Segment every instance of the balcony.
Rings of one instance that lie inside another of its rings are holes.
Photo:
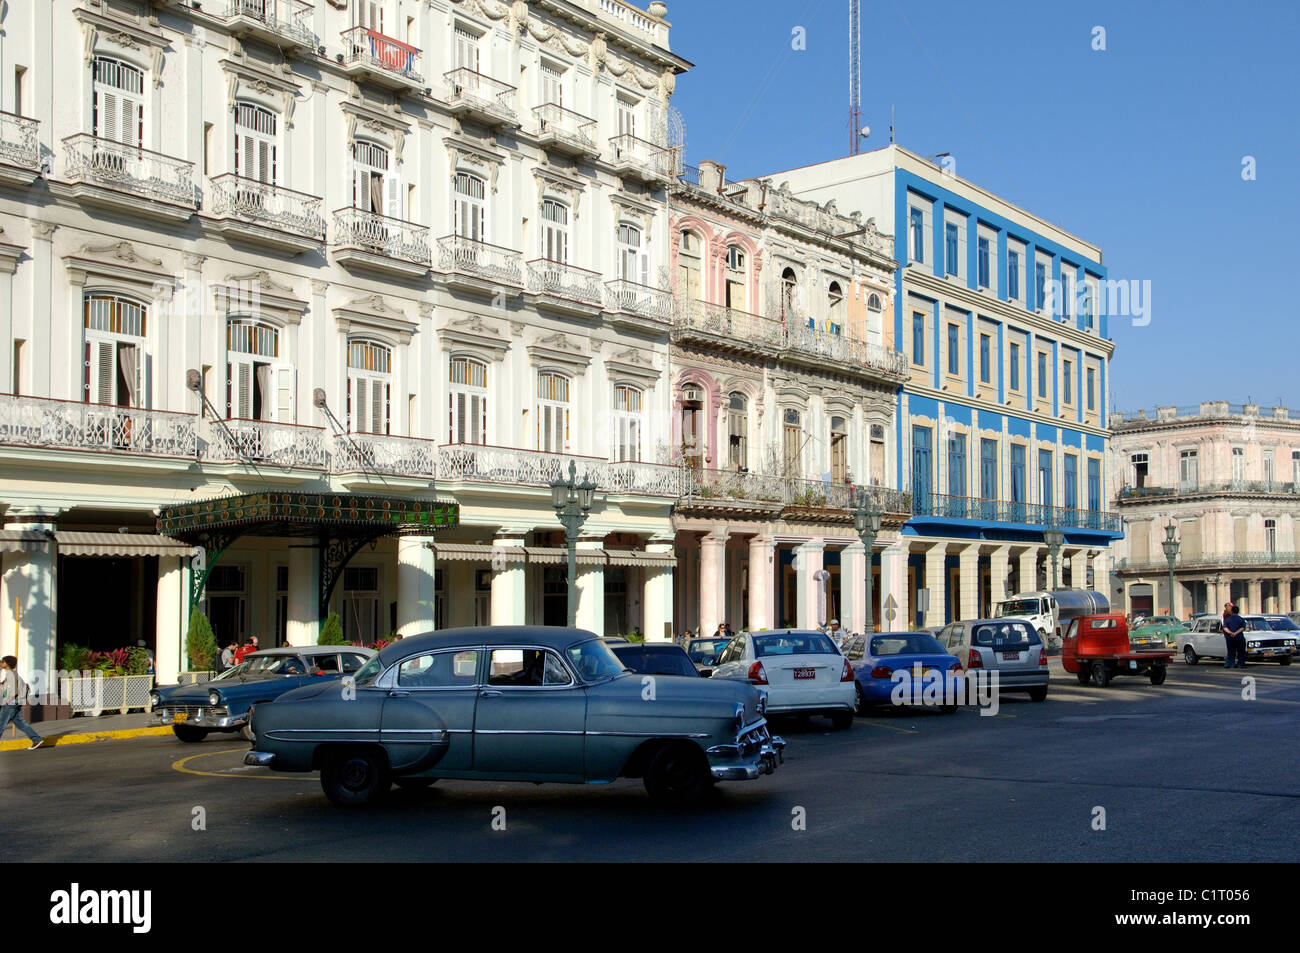
[[[298,49],[315,49],[318,40],[310,28],[314,7],[301,0],[228,0],[225,15],[228,28],[233,35],[245,38],[250,37],[288,51]]]
[[[526,263],[526,291],[537,306],[577,316],[597,316],[600,312],[602,304],[601,274],[560,262],[547,259],[535,259]]]
[[[64,139],[63,177],[71,183],[73,196],[84,202],[129,213],[133,216],[147,216],[177,222],[187,220],[197,208],[196,194],[192,181],[192,163],[159,153],[87,134],[79,134]]]
[[[225,234],[278,250],[288,251],[295,254],[318,248],[325,239],[325,223],[320,214],[321,198],[232,174],[211,178],[212,194],[211,211],[216,220],[216,227]]]
[[[460,68],[444,74],[447,101],[454,115],[471,118],[487,124],[490,128],[501,128],[519,125],[516,114],[517,88],[467,68]]]
[[[720,350],[759,355],[774,356],[783,346],[783,331],[779,321],[766,317],[694,299],[687,300],[675,299],[671,335],[674,342],[687,342],[705,345]]]
[[[522,256],[518,251],[450,234],[438,240],[439,252],[438,268],[443,274],[447,286],[494,295],[502,285],[517,289],[523,286]]]
[[[786,325],[782,357],[788,360],[799,360],[819,366],[832,361],[852,371],[865,371],[902,381],[907,373],[908,365],[906,354],[843,335],[808,327],[806,323],[798,325]]]
[[[635,178],[652,185],[665,184],[672,179],[676,171],[673,167],[673,153],[664,148],[634,136],[625,134],[609,139],[615,153],[611,164],[616,175]]]
[[[545,489],[556,479],[567,479],[570,460],[577,464],[577,479],[589,479],[597,485],[598,492],[675,499],[681,494],[681,468],[635,461],[611,462],[599,458],[522,449],[470,444],[448,444],[438,448],[438,479],[444,483],[470,482],[506,486],[523,486]]]
[[[625,326],[630,330],[644,329],[647,325],[666,328],[671,323],[673,312],[673,297],[670,291],[653,287],[622,279],[605,283],[605,303],[614,326]]]
[[[358,26],[341,33],[344,51],[340,56],[345,72],[355,79],[365,79],[383,87],[397,90],[423,87],[424,81],[419,71],[421,50],[362,26]]]
[[[534,107],[533,112],[537,125],[536,137],[543,148],[574,156],[596,158],[600,153],[593,137],[596,121],[552,103]]]
[[[207,462],[237,464],[248,462],[272,466],[285,470],[325,470],[330,466],[325,431],[321,428],[251,419],[228,419],[211,422],[208,441],[202,456]]]
[[[407,480],[416,486],[425,486],[437,476],[438,446],[432,441],[415,438],[362,432],[350,432],[333,437],[331,470],[336,474],[357,474],[361,479],[344,482],[351,486],[355,484],[370,485],[372,481],[367,478],[376,475],[397,480]]]
[[[1006,523],[1122,534],[1123,522],[1119,514],[1111,512],[1073,509],[1041,504],[1003,501],[928,493],[920,493],[914,497],[914,519],[923,523],[927,518],[968,520],[987,524]]]
[[[36,179],[40,170],[40,157],[38,137],[38,121],[0,110],[0,183],[13,186],[26,187]]]
[[[875,486],[854,488],[848,484],[734,470],[715,470],[685,465],[683,471],[683,490],[677,509],[686,514],[729,515],[743,517],[846,522],[851,520],[854,493],[870,493],[876,506],[881,509],[886,525],[901,526],[912,512],[910,495],[898,490]]]
[[[432,255],[429,229],[412,223],[356,208],[347,208],[334,211],[334,258],[350,268],[410,278],[423,278],[429,269]]]
[[[176,458],[193,461],[198,453],[198,419],[196,415],[118,406],[5,394],[0,394],[0,446],[43,449],[119,453],[131,455]]]
[[[1254,497],[1263,496],[1294,496],[1300,493],[1300,484],[1292,482],[1232,480],[1209,483],[1183,484],[1176,486],[1162,486],[1148,485],[1141,487],[1124,486],[1117,494],[1116,502],[1121,505],[1139,504],[1152,499],[1158,499],[1164,502],[1171,498],[1202,498],[1219,496],[1245,495]]]
[[[1175,564],[1175,573],[1185,570],[1218,571],[1257,571],[1265,568],[1300,567],[1300,552],[1275,550],[1271,551],[1232,552],[1186,556],[1180,553]],[[1163,558],[1138,560],[1126,558],[1116,562],[1114,571],[1118,573],[1150,574],[1159,573],[1162,577],[1169,572],[1168,560]]]

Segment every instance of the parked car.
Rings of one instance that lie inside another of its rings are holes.
[[[685,650],[696,668],[704,675],[712,675],[716,658],[731,640],[730,637],[724,638],[707,637],[691,639],[685,644]]]
[[[785,629],[739,633],[731,640],[718,658],[712,679],[743,679],[767,689],[770,697],[768,711],[772,714],[825,715],[836,729],[851,728],[856,701],[856,691],[852,666],[830,637],[817,630]]]
[[[1134,650],[1157,650],[1172,649],[1176,646],[1177,637],[1187,631],[1181,624],[1173,623],[1148,623],[1127,631]]]
[[[857,635],[848,644],[846,656],[854,669],[856,689],[856,711],[864,715],[871,707],[894,704],[895,670],[905,670],[913,674],[920,665],[922,683],[905,694],[909,698],[918,697],[928,681],[942,679],[945,697],[956,698],[959,685],[948,685],[962,677],[962,662],[946,651],[930,633],[886,632],[869,636]],[[939,706],[946,713],[956,712],[956,701]]]
[[[208,682],[155,689],[150,695],[155,725],[171,725],[177,738],[186,743],[200,742],[211,732],[240,732],[246,740],[254,740],[248,724],[250,706],[275,700],[284,693],[307,684],[334,680],[361,669],[376,653],[372,648],[322,645],[269,649],[249,654],[242,662]]]
[[[1274,632],[1264,616],[1243,616],[1246,628],[1246,660],[1256,662],[1275,661],[1283,665],[1290,664],[1300,638],[1290,636],[1283,632]],[[1226,640],[1222,633],[1222,617],[1209,615],[1198,619],[1193,629],[1179,636],[1176,648],[1181,653],[1188,664],[1196,664],[1203,658],[1226,658]]]
[[[981,668],[998,672],[999,692],[1027,692],[1035,702],[1046,700],[1050,678],[1046,648],[1039,634],[1028,621],[1012,617],[955,622],[944,628],[938,641],[945,650],[965,662],[967,672]]]
[[[684,649],[671,643],[639,643],[637,644],[622,644],[610,646],[612,652],[629,671],[643,675],[674,675],[694,678],[702,677]]]
[[[1290,612],[1292,613],[1287,613],[1287,617],[1292,621],[1300,625],[1300,612]]]
[[[673,677],[657,681],[653,699],[645,697],[642,684],[594,633],[572,628],[532,626],[463,627],[403,639],[386,647],[354,675],[354,698],[345,699],[328,685],[306,686],[255,708],[252,721],[257,746],[245,756],[245,763],[287,772],[320,771],[321,786],[332,803],[350,806],[371,802],[396,784],[422,788],[442,778],[500,781],[603,783],[620,777],[641,778],[653,799],[674,804],[694,803],[718,780],[752,780],[775,771],[785,742],[769,733],[766,718],[767,692],[739,681]]]
[[[1296,638],[1297,644],[1292,656],[1300,654],[1300,625],[1291,619],[1289,615],[1279,614],[1263,614],[1273,631],[1287,633],[1286,637]]]

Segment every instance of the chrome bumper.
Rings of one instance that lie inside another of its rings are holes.
[[[276,759],[273,753],[251,750],[244,755],[244,764],[252,766],[265,767],[271,767]]]
[[[763,775],[772,774],[783,760],[783,750],[787,743],[782,737],[770,735],[765,720],[760,720],[741,729],[734,743],[712,746],[706,750],[712,776],[716,780],[753,780]]]
[[[153,724],[159,726],[185,725],[212,730],[227,730],[241,727],[248,721],[248,714],[231,716],[225,708],[201,708],[195,714],[187,710],[187,717],[181,721],[175,720],[173,711],[161,707],[154,712],[156,719]]]

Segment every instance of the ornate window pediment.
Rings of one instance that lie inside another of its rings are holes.
[[[175,286],[175,276],[164,269],[162,260],[149,257],[138,252],[130,242],[122,241],[102,245],[86,244],[76,253],[64,256],[63,260],[71,284],[81,286],[94,279],[103,280],[121,287],[132,289],[135,294],[148,293],[151,298],[170,296]]]
[[[660,370],[652,359],[646,356],[641,349],[629,348],[614,355],[605,362],[607,375],[613,380],[628,379],[652,385],[660,377]]]
[[[232,313],[259,314],[282,326],[297,326],[308,306],[308,302],[294,296],[291,287],[275,281],[267,270],[240,275],[236,274],[227,275],[224,282],[214,288],[217,308]]]
[[[539,338],[535,343],[527,346],[530,362],[534,366],[545,365],[559,365],[579,374],[590,365],[591,357],[586,354],[563,333],[558,331],[547,336]]]
[[[383,340],[403,345],[407,344],[418,326],[416,321],[407,317],[401,309],[391,306],[383,295],[373,294],[353,301],[343,306],[334,308],[333,312],[337,326],[346,334],[377,335]]]
[[[484,322],[480,315],[470,314],[450,321],[438,331],[443,351],[464,351],[475,355],[489,362],[499,360],[509,348],[509,341],[505,339],[497,328]]]

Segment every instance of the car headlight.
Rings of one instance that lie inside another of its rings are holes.
[[[216,690],[210,690],[208,697],[208,701],[211,706],[217,706],[221,704],[221,694]]]
[[[151,691],[149,695],[151,707],[156,708],[162,703],[161,695],[156,691]]]
[[[1252,641],[1248,643],[1249,648],[1253,649],[1258,648],[1259,644],[1257,641]]]

